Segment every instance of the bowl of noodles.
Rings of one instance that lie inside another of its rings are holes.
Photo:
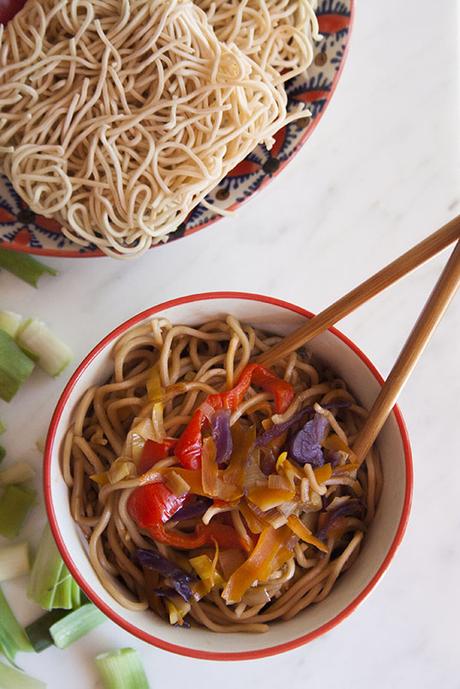
[[[412,486],[412,459],[406,427],[396,406],[363,464],[358,463],[351,447],[383,382],[373,365],[356,345],[333,327],[269,369],[258,363],[258,356],[313,315],[301,308],[266,296],[227,292],[194,295],[161,304],[141,313],[116,328],[89,353],[68,382],[53,415],[46,444],[44,470],[45,499],[52,531],[67,566],[87,596],[112,620],[137,637],[160,648],[196,658],[230,660],[258,658],[286,651],[314,639],[342,621],[361,603],[384,574],[403,536],[409,514]]]
[[[9,0],[0,7],[0,180],[0,241],[14,249],[38,254],[77,257],[107,255],[122,258],[138,256],[152,247],[189,235],[233,211],[281,172],[314,130],[333,95],[345,59],[353,11],[353,0],[174,0],[115,0],[109,3],[98,0]]]

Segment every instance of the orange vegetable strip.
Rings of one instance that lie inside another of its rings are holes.
[[[333,472],[331,464],[327,463],[322,466],[317,468],[313,470],[317,481],[319,484],[323,483],[331,477]]]
[[[289,527],[294,533],[298,537],[305,542],[315,546],[321,551],[327,553],[327,546],[321,541],[315,537],[312,533],[302,522],[296,515],[292,515],[288,517],[287,523]]]
[[[203,489],[206,494],[211,497],[216,495],[218,472],[218,467],[216,461],[216,447],[212,437],[208,437],[203,440],[201,475]]]
[[[275,489],[270,489],[263,487],[257,487],[248,492],[248,499],[260,509],[264,511],[280,505],[286,502],[292,501],[295,495],[295,491],[291,490]]]

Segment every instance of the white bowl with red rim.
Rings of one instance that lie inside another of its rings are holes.
[[[375,586],[389,565],[402,539],[409,515],[412,491],[412,460],[408,434],[400,411],[396,406],[380,434],[378,441],[384,476],[383,490],[375,518],[368,531],[359,557],[350,569],[340,578],[328,597],[318,605],[311,606],[289,621],[274,623],[266,634],[218,634],[199,628],[185,629],[170,626],[150,611],[134,612],[125,609],[103,588],[89,561],[86,543],[70,514],[68,494],[60,469],[60,450],[76,404],[88,387],[106,380],[112,369],[110,353],[115,341],[131,328],[157,315],[167,317],[171,322],[198,325],[208,320],[230,313],[242,320],[269,331],[284,335],[298,327],[313,314],[300,307],[269,297],[245,293],[223,292],[187,296],[157,305],[131,318],[107,335],[86,357],[69,380],[59,400],[51,421],[45,450],[44,469],[44,486],[46,506],[51,527],[61,553],[70,571],[87,596],[113,621],[132,634],[153,645],[172,652],[201,659],[222,660],[253,659],[277,654],[309,642],[332,628],[353,612]],[[360,403],[369,408],[378,393],[383,381],[375,367],[357,346],[336,329],[332,328],[310,342],[308,348],[345,380]]]

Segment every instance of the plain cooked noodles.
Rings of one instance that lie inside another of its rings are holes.
[[[340,379],[310,359],[303,349],[277,365],[268,376],[275,388],[256,377],[231,412],[233,448],[227,469],[216,469],[214,487],[206,494],[213,459],[203,452],[213,441],[203,439],[202,467],[193,472],[181,468],[178,458],[180,441],[198,413],[210,414],[222,390],[236,390],[247,373],[249,361],[280,339],[229,317],[195,327],[176,325],[160,318],[132,329],[117,342],[113,350],[113,373],[105,383],[90,388],[80,401],[67,434],[62,453],[62,472],[69,489],[71,512],[89,542],[89,558],[103,585],[117,601],[131,610],[151,610],[173,623],[185,624],[188,619],[215,632],[264,632],[273,621],[290,619],[310,605],[321,602],[359,554],[363,537],[377,507],[382,480],[379,458],[373,448],[360,468],[354,464],[350,446],[367,414]],[[178,495],[183,481],[189,482],[185,505],[208,499],[192,495],[193,490],[215,498],[200,516],[183,521],[173,516],[160,527],[158,541],[149,528],[140,527],[130,501],[145,489],[165,485]],[[260,437],[276,424],[303,423],[312,416],[329,428],[324,448],[326,464],[318,468],[308,463],[303,467],[282,453],[289,438],[278,433],[268,444]],[[272,554],[270,569],[251,576],[239,597],[229,589],[263,539],[284,539]],[[185,603],[166,574],[147,570],[139,562],[139,553],[150,553],[191,576],[193,596]],[[286,485],[290,480],[296,497],[275,507],[262,509],[257,497]],[[142,467],[147,437],[157,449],[167,436],[174,450],[147,469]],[[192,550],[181,542],[214,527],[214,537]],[[276,411],[276,386],[293,390],[282,413]],[[237,500],[229,497],[225,471],[244,487]],[[236,534],[244,555],[228,542],[229,533]],[[227,501],[217,500],[224,487],[227,491]],[[227,532],[219,543],[219,529]]]
[[[313,58],[312,36],[315,41],[320,38],[317,19],[314,11],[317,3],[306,0],[195,0],[198,5],[207,13],[208,19],[220,40],[229,44],[236,44],[244,53],[252,58],[265,70],[270,66],[277,71],[279,80],[283,82],[300,74],[308,68]]]
[[[287,96],[275,70],[267,64],[264,68],[234,45],[228,46],[217,38],[203,11],[188,0],[30,0],[6,27],[0,27],[0,156],[2,168],[19,194],[34,212],[60,220],[65,235],[78,244],[94,243],[106,253],[115,256],[137,255],[168,237],[217,183],[261,141],[270,146],[277,129],[306,112],[286,113]],[[307,49],[308,39],[304,46],[306,61],[311,61],[311,49]]]

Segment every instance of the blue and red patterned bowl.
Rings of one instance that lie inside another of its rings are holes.
[[[280,173],[309,137],[318,123],[333,95],[345,60],[354,8],[354,0],[320,0],[317,12],[320,30],[324,39],[315,46],[315,56],[307,74],[298,77],[287,84],[289,107],[294,108],[300,103],[307,104],[313,116],[288,125],[278,132],[275,144],[269,152],[262,144],[220,182],[207,198],[208,202],[228,210],[237,208]],[[63,257],[89,257],[102,255],[95,246],[81,247],[64,237],[56,221],[34,214],[21,200],[7,179],[0,175],[0,242],[12,249],[29,253]],[[191,213],[186,221],[167,240],[172,241],[191,234],[215,222],[221,218],[200,203]],[[22,0],[14,0],[22,7]]]

